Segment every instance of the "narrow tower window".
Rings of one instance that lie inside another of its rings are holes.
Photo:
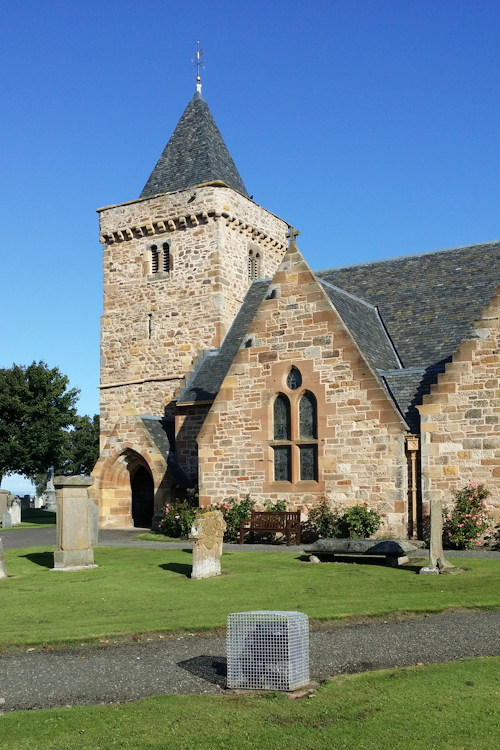
[[[250,280],[252,280],[260,278],[260,263],[261,257],[259,252],[254,250],[250,248],[248,258],[248,275]]]
[[[163,261],[162,266],[163,266],[162,270],[165,272],[171,272],[171,265],[170,247],[168,243],[163,243]]]
[[[151,245],[151,273],[156,274],[159,269],[159,254],[158,249],[156,245]]]

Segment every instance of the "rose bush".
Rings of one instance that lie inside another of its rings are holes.
[[[493,523],[487,513],[488,507],[485,499],[491,494],[484,485],[471,482],[470,484],[455,493],[455,502],[452,510],[444,514],[443,535],[443,543],[447,548],[462,549],[472,549],[482,544],[485,534]]]

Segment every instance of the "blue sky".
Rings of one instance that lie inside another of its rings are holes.
[[[56,0],[16,0],[0,10],[1,124],[1,303],[0,368],[42,359],[69,376],[71,385],[81,388],[80,413],[98,412],[99,319],[102,303],[101,262],[96,208],[137,198],[194,90],[196,74],[191,65],[199,38],[206,54],[202,90],[250,194],[256,201],[302,230],[298,245],[316,269],[500,238],[499,70],[500,6],[495,0],[309,0],[198,0],[190,3],[180,0],[86,0],[85,4]],[[25,488],[11,476],[2,485],[20,493]]]

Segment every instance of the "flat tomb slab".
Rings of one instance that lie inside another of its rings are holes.
[[[306,553],[315,555],[358,554],[390,556],[401,557],[413,552],[420,553],[419,549],[406,540],[388,540],[366,539],[320,539],[313,544],[303,548]]]

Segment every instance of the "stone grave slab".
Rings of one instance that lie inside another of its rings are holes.
[[[305,546],[304,550],[308,555],[317,556],[354,555],[377,556],[384,556],[386,559],[386,564],[390,566],[397,566],[409,561],[408,553],[412,553],[419,552],[419,549],[406,540],[351,539],[320,539],[311,545]]]

